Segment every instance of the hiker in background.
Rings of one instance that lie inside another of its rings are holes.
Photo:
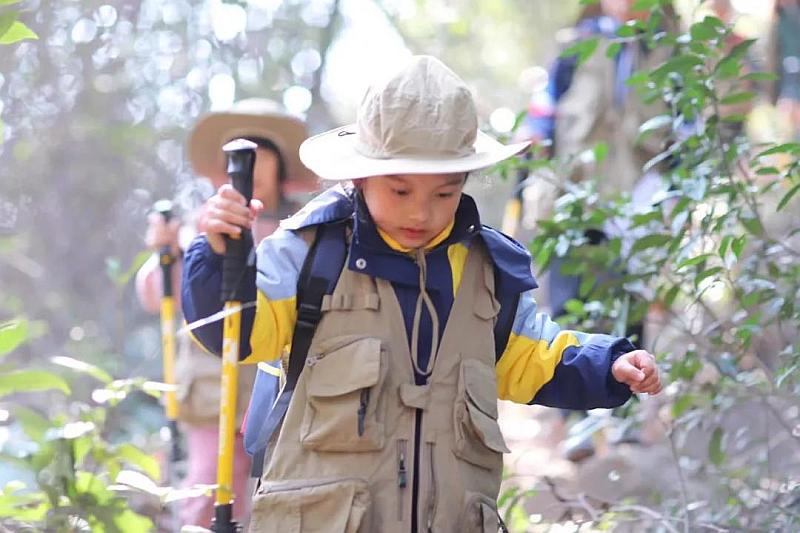
[[[228,182],[222,145],[232,138],[244,136],[258,144],[258,158],[254,173],[254,195],[265,207],[254,226],[254,238],[257,242],[273,232],[281,219],[293,213],[296,206],[287,199],[287,194],[314,187],[315,180],[298,161],[297,149],[307,135],[304,122],[284,111],[277,103],[262,98],[239,101],[229,111],[212,113],[201,118],[193,129],[189,141],[189,159],[195,173],[209,179],[216,188]],[[186,486],[213,485],[216,481],[221,362],[185,336],[180,336],[176,368],[179,405],[179,417],[187,445],[187,473],[184,482]],[[161,215],[154,213],[149,216],[146,240],[148,247],[156,252],[168,244],[176,258],[174,287],[180,287],[183,251],[197,234],[208,230],[208,220],[215,220],[214,204],[206,204],[182,221],[175,219],[166,223]],[[237,426],[242,424],[255,378],[260,384],[262,398],[274,398],[277,393],[279,368],[263,365],[259,371],[254,366],[241,369],[237,406]],[[143,306],[150,312],[157,312],[161,293],[161,271],[158,266],[158,258],[155,254],[138,272],[136,281],[137,293]],[[234,480],[236,494],[242,496],[236,500],[236,514],[242,522],[248,515],[247,481],[249,477],[250,459],[246,453],[242,435],[237,435]],[[186,500],[180,512],[183,525],[209,526],[213,516],[213,499],[207,495]],[[208,293],[208,299],[219,301],[221,295]]]
[[[550,101],[549,107],[539,106],[537,114],[529,113],[523,124],[530,138],[545,145],[548,153],[562,161],[572,161],[572,175],[557,177],[578,182],[598,175],[597,189],[602,198],[609,199],[623,193],[631,194],[635,202],[647,207],[655,191],[661,187],[658,168],[643,176],[643,165],[665,148],[665,139],[657,134],[637,142],[639,125],[660,112],[658,106],[643,104],[626,82],[635,71],[657,65],[665,59],[661,50],[650,51],[640,42],[625,43],[616,57],[608,58],[604,52],[608,41],[614,38],[621,24],[640,15],[632,11],[633,0],[605,0],[583,9],[573,29],[561,32],[561,41],[565,47],[591,37],[599,37],[601,41],[597,51],[580,67],[576,56],[558,57],[551,66],[546,92]],[[563,190],[551,174],[537,168],[536,174],[524,177],[522,212],[523,227],[533,232],[537,221],[551,217],[555,201]],[[581,278],[563,274],[564,258],[553,257],[545,284],[550,312],[555,319],[565,314],[565,304],[572,299],[578,299]],[[564,457],[577,462],[592,456],[595,451],[588,422],[575,424],[563,444]],[[585,236],[590,245],[603,246],[610,237],[625,235],[624,229],[610,224],[605,227],[589,229]],[[602,142],[609,146],[606,158],[600,163],[575,157]],[[626,333],[639,347],[644,343],[642,323],[629,323]],[[627,265],[619,265],[618,269],[595,274],[599,280],[621,275]],[[618,431],[611,440],[617,442],[637,440],[631,432]]]
[[[787,118],[790,126],[791,139],[800,140],[800,0],[776,0],[774,8],[774,17],[768,40],[768,70],[778,75],[778,80],[773,84],[770,91],[773,102],[777,104],[780,112],[779,116]]]
[[[469,174],[519,154],[529,143],[503,145],[479,131],[474,100],[465,83],[441,62],[429,56],[414,56],[392,76],[371,86],[360,103],[357,122],[310,138],[299,149],[303,163],[322,178],[342,183],[318,196],[258,246],[256,275],[243,283],[257,301],[255,319],[241,325],[250,335],[250,347],[242,343],[244,363],[281,359],[288,369],[286,383],[271,413],[261,445],[268,448],[252,514],[251,532],[290,531],[488,531],[503,524],[496,508],[504,453],[508,451],[497,422],[497,399],[572,408],[612,407],[625,403],[633,392],[657,394],[662,387],[653,356],[623,338],[564,330],[536,309],[530,254],[519,243],[482,224],[474,201],[462,191]],[[198,307],[203,292],[217,292],[221,276],[218,265],[225,248],[221,233],[212,235],[210,222],[207,235],[196,238],[187,252],[183,286],[185,315],[192,321],[217,312],[221,305]],[[262,209],[258,200],[247,205],[243,196],[227,185],[216,194],[218,227],[230,235],[249,225]],[[221,327],[218,322],[197,333],[208,349],[221,352]]]

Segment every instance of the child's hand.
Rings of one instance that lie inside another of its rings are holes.
[[[226,248],[224,235],[237,236],[241,234],[242,228],[251,228],[253,222],[264,208],[260,200],[252,199],[249,208],[246,204],[245,198],[228,183],[220,187],[217,193],[207,201],[205,217],[202,224],[207,236],[208,243],[214,252],[218,254],[224,254]]]
[[[165,221],[164,216],[156,212],[148,214],[148,225],[145,237],[145,241],[148,248],[157,253],[165,246],[169,246],[172,255],[178,256],[178,233],[181,222],[177,219],[173,219],[168,223]]]
[[[633,393],[648,393],[652,395],[658,394],[662,387],[654,356],[645,350],[638,350],[626,353],[619,357],[614,363],[611,370],[612,374],[617,381],[627,384]]]

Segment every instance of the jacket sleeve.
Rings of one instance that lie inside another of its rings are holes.
[[[635,349],[627,339],[615,337],[563,330],[548,315],[539,312],[531,291],[526,291],[520,298],[512,331],[507,346],[496,367],[498,398],[521,403],[536,404],[569,409],[611,408],[621,405],[630,398],[631,392],[628,386],[616,381],[611,374],[611,365],[621,355]]]
[[[290,345],[297,317],[296,298],[298,278],[309,249],[308,244],[298,232],[280,228],[271,235],[262,241],[257,250],[257,268],[256,283],[257,289],[255,319],[250,344],[253,354],[243,362],[247,363],[270,362],[276,360]]]
[[[185,319],[190,324],[210,316],[222,310],[224,303],[221,299],[222,269],[222,256],[213,253],[204,235],[200,235],[193,240],[184,257],[183,274],[181,282],[182,308]],[[222,354],[222,340],[223,318],[191,330],[191,336],[206,350],[218,356]],[[252,330],[255,311],[250,307],[242,311],[240,341],[240,360],[250,355],[249,337]],[[245,291],[243,305],[255,299],[255,268],[248,269],[242,282]]]

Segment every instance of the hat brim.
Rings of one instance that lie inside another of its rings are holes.
[[[473,154],[461,157],[439,158],[410,157],[406,158],[371,158],[360,153],[355,148],[358,138],[356,124],[351,124],[309,138],[300,146],[299,155],[303,164],[322,179],[335,181],[352,180],[373,176],[386,175],[431,173],[440,174],[476,171],[493,165],[518,154],[529,146],[531,142],[524,142],[508,145],[501,144],[483,132],[478,131]]]
[[[216,187],[225,179],[225,157],[221,147],[227,142],[237,137],[264,137],[277,145],[286,164],[287,180],[294,182],[295,186],[307,185],[309,189],[316,185],[316,177],[299,160],[298,149],[307,136],[306,127],[301,121],[289,116],[278,114],[253,115],[253,114],[221,112],[208,114],[199,120],[191,133],[188,144],[188,154],[190,163],[195,173],[210,178]]]

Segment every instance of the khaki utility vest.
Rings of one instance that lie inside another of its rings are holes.
[[[497,500],[506,445],[497,423],[497,399],[495,370],[494,323],[500,306],[494,295],[494,268],[482,243],[478,238],[471,245],[461,281],[427,384],[417,387],[401,308],[390,282],[344,268],[333,293],[323,301],[323,316],[314,336],[309,354],[278,436],[270,444],[260,485],[254,497],[250,532],[365,532],[409,533],[416,518],[418,532],[496,533],[498,529]],[[422,412],[419,448],[415,447],[415,419],[418,410]],[[412,518],[412,496],[416,475],[418,487],[417,516]],[[415,454],[419,454],[418,471],[414,472]]]

